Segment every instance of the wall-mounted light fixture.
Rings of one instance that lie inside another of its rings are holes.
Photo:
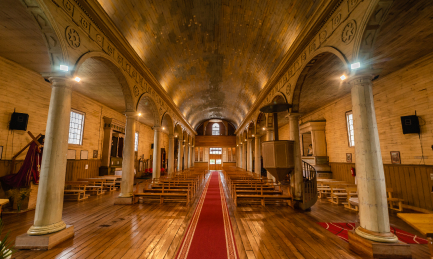
[[[340,76],[341,81],[342,80],[345,80],[347,78],[345,77],[347,76],[344,75]]]
[[[139,113],[138,112],[138,116],[141,116],[143,114]]]
[[[64,71],[68,71],[68,66],[64,65],[60,65],[60,70]]]
[[[357,69],[361,67],[360,64],[360,62],[356,62],[356,63],[351,64],[351,69]]]
[[[76,82],[80,82],[81,79],[79,77],[75,77],[74,79]]]

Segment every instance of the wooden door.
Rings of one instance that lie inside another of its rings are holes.
[[[222,155],[220,154],[210,154],[209,157],[209,170],[222,170]]]

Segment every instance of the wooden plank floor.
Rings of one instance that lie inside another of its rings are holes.
[[[150,202],[132,205],[114,205],[114,198],[118,196],[118,192],[114,192],[98,197],[91,197],[87,200],[80,202],[65,202],[63,217],[66,223],[74,225],[75,231],[75,237],[48,251],[34,251],[22,250],[16,253],[13,258],[174,258],[196,204],[187,206],[183,203],[169,203],[161,205],[157,202]],[[227,197],[231,217],[240,258],[362,258],[350,251],[347,243],[321,227],[315,222],[355,222],[358,214],[345,210],[342,206],[338,206],[325,202],[318,202],[310,212],[301,212],[293,210],[286,206],[272,206],[247,205],[234,207],[232,201]],[[34,211],[23,214],[3,216],[5,231],[11,231],[11,238],[26,232],[33,222]],[[410,245],[415,258],[428,258],[429,253],[426,245]],[[408,232],[419,235],[416,231],[392,214],[391,219],[392,225]]]

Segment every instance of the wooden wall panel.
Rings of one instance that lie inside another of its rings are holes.
[[[429,210],[433,210],[433,182],[432,178],[433,170],[433,166],[415,165],[403,165],[385,164],[384,166],[385,180],[387,188],[393,188],[393,195],[404,200],[404,204],[405,204]],[[351,183],[355,183],[355,179],[351,175],[350,169],[356,165],[352,163],[330,163],[334,179],[345,181]]]
[[[208,162],[195,162],[194,165],[195,168],[203,168],[208,169]]]
[[[99,169],[101,162],[101,160],[68,160],[67,163],[66,178],[65,176],[66,181],[76,181],[77,179],[84,178],[95,177],[99,175]],[[86,165],[88,165],[88,169],[84,169]]]
[[[235,147],[236,145],[236,136],[196,136],[195,139],[195,146],[218,147]]]

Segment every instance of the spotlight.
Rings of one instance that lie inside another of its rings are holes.
[[[263,130],[265,130],[265,127],[263,127]]]
[[[340,76],[341,81],[342,80],[345,80],[347,78],[345,77],[347,76],[344,75]]]
[[[74,79],[76,82],[80,82],[81,79],[79,77],[75,77]]]
[[[60,70],[64,71],[68,71],[68,66],[64,65],[60,65]]]
[[[165,130],[165,127],[162,127],[162,130]]]
[[[138,116],[141,116],[143,114],[139,113]]]
[[[254,137],[254,134],[252,134],[252,137]]]
[[[356,63],[351,64],[351,69],[356,69],[360,68],[360,62],[356,62]]]

